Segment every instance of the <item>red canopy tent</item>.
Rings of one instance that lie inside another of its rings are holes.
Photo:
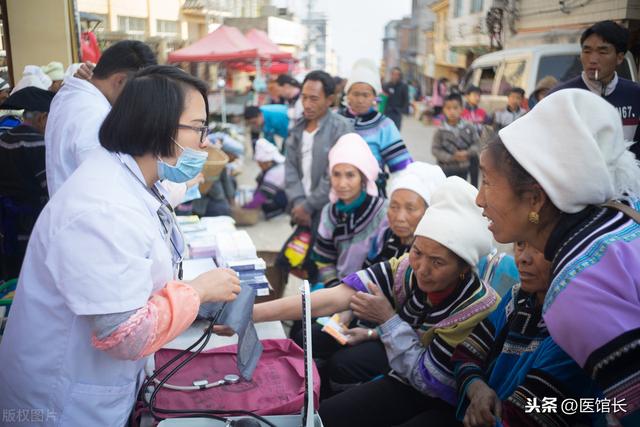
[[[252,43],[258,50],[259,55],[263,59],[279,60],[292,59],[292,54],[281,50],[268,36],[263,30],[251,29],[245,35],[248,41]]]
[[[237,28],[222,25],[217,29],[206,36],[187,47],[169,53],[167,62],[218,62],[231,60],[248,59],[255,59],[258,55],[258,50]]]

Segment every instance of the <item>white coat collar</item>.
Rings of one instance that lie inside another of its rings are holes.
[[[150,190],[146,189],[146,181],[138,164],[132,156],[124,153],[114,153],[114,155],[120,164],[121,162],[125,168],[132,172],[135,176],[135,180],[142,189],[151,196]],[[154,185],[155,189],[168,201],[168,191],[157,181]],[[155,209],[159,208],[161,203],[156,197],[152,197]]]

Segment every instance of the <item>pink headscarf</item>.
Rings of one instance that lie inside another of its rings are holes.
[[[378,176],[379,170],[379,166],[377,161],[364,139],[356,133],[349,133],[340,137],[329,153],[329,169],[330,173],[335,165],[343,163],[351,165],[357,168],[366,177],[366,191],[370,196],[378,196],[378,190],[375,182]],[[337,202],[338,198],[334,190],[332,188],[329,195],[331,203]]]

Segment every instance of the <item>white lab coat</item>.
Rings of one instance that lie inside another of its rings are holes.
[[[71,76],[64,78],[64,83],[52,101],[45,131],[47,185],[50,197],[54,194],[94,149],[100,146],[98,135],[100,127],[111,109],[111,105],[104,95],[90,82]]]
[[[86,316],[130,311],[144,306],[152,294],[175,277],[175,267],[156,212],[160,204],[124,167],[117,156],[99,147],[65,183],[49,202],[38,219],[30,239],[15,298],[0,349],[0,411],[24,409],[39,410],[38,421],[14,425],[61,426],[123,426],[133,406],[141,382],[144,360],[132,361],[118,360],[91,346],[91,326]],[[130,168],[142,179],[141,172],[131,156],[122,155]]]
[[[51,197],[79,166],[95,149],[100,147],[99,134],[100,127],[111,109],[111,105],[103,94],[92,84],[85,80],[69,76],[64,79],[64,84],[53,99],[51,106],[45,131],[45,153],[48,191]],[[163,185],[168,192],[167,199],[173,207],[183,202],[186,191],[186,184],[164,181]]]

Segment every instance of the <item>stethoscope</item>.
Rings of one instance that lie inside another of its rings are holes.
[[[204,390],[216,387],[235,384],[240,381],[240,377],[235,374],[227,374],[221,379],[210,383],[207,379],[194,380],[191,385],[185,385],[183,386],[166,383],[162,384],[162,387],[173,390],[180,391],[193,391]],[[154,373],[152,358],[148,358],[145,367],[145,372],[148,377],[152,377]],[[154,378],[153,380],[155,384],[160,384],[160,379]]]
[[[158,213],[158,218],[164,230],[163,239],[168,240],[174,251],[177,256],[173,261],[177,268],[177,276],[180,281],[183,276],[183,271],[182,264],[183,258],[182,251],[180,251],[171,237],[173,230],[175,229],[179,235],[179,237],[184,243],[184,237],[179,227],[167,227]],[[166,199],[154,186],[148,187],[133,171],[126,163],[119,154],[115,154],[125,169],[134,177],[136,181],[140,183],[146,191],[159,201],[161,205],[167,209],[168,213],[171,217],[171,221],[175,224],[174,210]]]

